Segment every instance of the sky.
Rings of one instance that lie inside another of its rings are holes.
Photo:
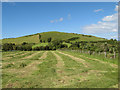
[[[113,39],[117,39],[118,33],[117,26],[117,11],[118,7],[116,2],[61,2],[57,3],[53,2],[5,2],[3,3],[2,4],[2,38],[13,38],[22,36],[27,35],[39,33],[43,32],[54,31],[64,32],[73,33],[84,34],[89,35],[93,35],[99,37],[110,39],[113,38]]]

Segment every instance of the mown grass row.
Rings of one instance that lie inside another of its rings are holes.
[[[25,55],[19,57],[15,57],[12,59],[7,60],[4,62],[2,63],[11,62],[15,61],[15,66],[4,68],[3,69],[3,87],[23,88],[57,88],[61,87],[66,88],[88,88],[108,88],[118,83],[117,78],[118,73],[117,72],[117,68],[114,68],[109,65],[110,64],[101,63],[92,59],[89,59],[80,55],[79,54],[79,53],[72,52],[68,52],[62,51],[63,52],[76,57],[81,58],[85,60],[85,62],[89,64],[89,67],[84,67],[84,65],[74,60],[69,57],[59,53],[56,50],[55,53],[61,57],[64,63],[64,65],[61,69],[62,74],[59,77],[58,74],[57,69],[58,69],[56,65],[57,65],[58,62],[56,57],[49,51],[48,50],[47,57],[44,59],[38,59],[43,55],[44,51],[28,59],[23,59],[21,62],[21,59],[34,53],[36,53],[36,50]],[[34,61],[41,62],[39,65],[39,63],[33,66],[30,66],[32,67],[28,69],[32,71],[31,72],[30,75],[21,77],[21,73],[18,71],[23,70],[28,70],[24,68],[26,67],[32,63],[36,62]],[[19,70],[15,72],[9,71],[13,69],[14,71],[14,69]],[[32,70],[35,66],[37,69],[33,71]],[[95,72],[97,71],[108,71],[106,72]],[[112,72],[113,71],[115,72]]]
[[[79,83],[80,82],[73,84],[75,85],[65,86],[66,87],[72,87],[70,88],[74,87],[78,87],[85,88],[83,87],[88,88],[88,87],[92,88],[96,88],[95,87],[97,88],[102,87],[100,88],[104,87],[102,88],[108,88],[112,86],[112,85],[116,85],[118,82],[118,68],[111,67],[109,64],[101,63],[97,61],[90,59],[80,56],[79,53],[71,52],[65,52],[64,50],[64,54],[65,53],[72,55],[76,57],[82,58],[82,59],[86,60],[86,62],[90,64],[90,66],[87,70],[86,68],[86,72],[89,72],[90,70],[94,70],[94,71],[91,75],[89,75],[85,78],[89,77],[89,79],[84,81],[82,84],[81,82]],[[97,77],[96,73],[98,72],[94,72],[97,71],[108,71],[106,72],[99,72]],[[111,72],[114,71],[116,72]],[[85,70],[84,68],[83,70]]]
[[[20,59],[23,58],[29,55],[33,54],[33,52],[29,52],[28,54],[22,56],[17,58],[18,59],[14,58],[14,60],[10,59],[8,62],[10,63],[2,67],[3,69],[3,76],[2,74],[3,78],[3,84],[2,82],[4,88],[5,87],[11,87],[14,86],[19,87],[19,85],[15,85],[11,84],[11,86],[8,84],[10,83],[14,83],[19,82],[20,79],[20,81],[24,79],[22,78],[20,78],[21,73],[19,72],[20,70],[25,68],[27,66],[33,62],[35,61],[31,59],[27,60],[22,59],[24,60]],[[40,56],[43,54],[38,55]],[[11,62],[15,61],[14,62],[14,63]],[[5,63],[7,62],[2,62]],[[36,53],[35,51],[34,53]],[[22,83],[21,84],[22,86]]]

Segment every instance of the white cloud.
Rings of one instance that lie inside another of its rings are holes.
[[[117,32],[117,21],[116,23],[114,22],[99,22],[96,24],[92,24],[84,27],[83,30],[84,33],[95,34],[103,34],[101,33],[105,34],[103,33]]]
[[[98,10],[94,10],[94,12],[99,12],[104,10],[102,9],[96,9]]]
[[[98,21],[98,23],[97,24],[93,24],[83,27],[83,31],[86,33],[90,33],[94,34],[99,33],[105,33],[109,32],[107,33],[112,32],[117,32],[118,24],[117,26],[117,22],[118,16],[117,18],[117,13],[114,14],[109,16],[104,17],[102,20],[103,21]]]
[[[114,13],[113,15],[105,16],[104,19],[103,17],[101,21],[99,21],[95,24],[88,25],[82,28],[83,29],[83,33],[88,34],[101,35],[99,34],[103,35],[101,34],[106,34],[107,37],[107,33],[108,34],[113,33],[117,33],[118,31],[118,13]],[[112,34],[111,35],[110,37],[113,37]],[[114,37],[115,38],[115,35]]]
[[[61,18],[49,21],[52,23],[62,22],[63,21],[63,17],[61,17]]]
[[[116,12],[115,14],[108,16],[105,17],[101,20],[106,21],[114,21],[118,19],[118,14]]]

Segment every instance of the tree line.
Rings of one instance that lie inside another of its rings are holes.
[[[96,53],[100,55],[100,54],[104,53],[104,54],[106,58],[109,54],[113,54],[113,58],[116,58],[116,53],[118,53],[118,42],[115,38],[114,40],[112,39],[104,41],[80,41],[72,42],[69,40],[73,40],[79,38],[77,37],[75,38],[74,36],[73,38],[66,40],[54,40],[50,37],[46,40],[48,41],[45,41],[41,39],[41,35],[39,33],[39,39],[40,43],[44,43],[46,42],[49,44],[45,46],[39,46],[32,48],[33,45],[35,45],[35,43],[30,43],[24,42],[21,44],[10,43],[6,43],[2,45],[2,50],[5,51],[19,50],[24,51],[29,51],[36,50],[34,51],[45,50],[53,50],[62,49],[63,51],[63,49],[67,50],[65,49],[70,50],[79,50],[80,53],[86,53],[90,55],[94,54]],[[67,43],[72,44],[68,47]],[[67,44],[63,44],[64,41]]]

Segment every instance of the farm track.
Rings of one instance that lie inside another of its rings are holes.
[[[89,67],[89,64],[86,62],[84,62],[86,61],[80,58],[78,58],[69,54],[66,54],[62,52],[58,51],[58,53],[62,54],[69,57],[78,62],[83,64],[85,67]]]

